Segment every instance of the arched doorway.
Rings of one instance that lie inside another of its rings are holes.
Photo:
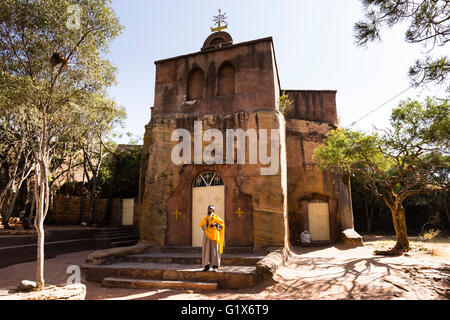
[[[215,214],[225,220],[225,188],[223,180],[217,173],[210,171],[202,173],[195,178],[193,183],[192,200],[192,247],[198,247],[202,246],[203,236],[203,232],[199,225],[202,219],[206,216],[208,205],[212,204],[216,207]]]

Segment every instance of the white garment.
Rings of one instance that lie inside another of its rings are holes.
[[[301,233],[300,236],[301,243],[311,243],[311,235],[307,232],[305,231]]]

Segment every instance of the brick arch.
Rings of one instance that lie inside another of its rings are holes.
[[[203,98],[204,84],[204,73],[201,68],[197,67],[194,67],[189,74],[187,87],[188,89],[187,96],[187,100],[197,100]]]
[[[232,63],[228,61],[226,61],[219,67],[218,78],[218,83],[217,96],[221,96],[234,95],[235,93],[235,69]]]

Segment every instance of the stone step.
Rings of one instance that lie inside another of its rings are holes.
[[[139,234],[124,234],[122,235],[118,235],[107,237],[103,236],[99,237],[96,237],[96,240],[108,240],[112,241],[119,240],[138,239],[139,239]]]
[[[119,241],[111,241],[111,246],[114,247],[122,247],[131,246],[137,244],[139,238],[134,238],[136,239],[131,239]]]
[[[125,236],[139,236],[139,233],[137,232],[118,232],[116,233],[99,233],[95,236],[98,238],[109,238]]]
[[[195,264],[200,265],[202,261],[201,257],[201,253],[173,253],[162,252],[158,253],[148,253],[132,255],[126,257],[126,261],[133,262],[167,263],[186,264]],[[224,253],[221,258],[221,265],[248,266],[255,266],[258,261],[265,257],[264,255],[236,254]]]
[[[164,253],[201,253],[202,249],[201,247],[181,246],[163,246],[165,247],[161,247],[160,251]],[[252,254],[254,248],[250,247],[230,247],[224,246],[223,248],[223,252],[226,253],[231,253],[235,254],[239,253],[244,254]]]
[[[83,265],[83,271],[88,281],[101,283],[105,277],[118,277],[142,279],[159,280],[193,281],[210,282],[217,282],[219,287],[232,289],[249,288],[254,286],[260,278],[254,266],[221,266],[217,272],[211,271],[203,272],[200,265],[147,263],[127,262],[121,262],[109,265]]]
[[[101,230],[97,233],[104,233],[108,234],[113,233],[126,233],[137,232],[139,231],[133,228],[129,228],[131,229],[122,229],[106,230]]]
[[[108,277],[103,279],[102,286],[107,287],[123,288],[136,289],[163,289],[186,290],[213,291],[215,291],[218,287],[218,283],[216,282],[183,281],[165,280],[158,280],[138,279],[124,278]]]

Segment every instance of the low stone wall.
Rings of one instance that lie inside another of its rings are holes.
[[[45,230],[45,237],[44,254],[46,259],[54,257],[60,254],[83,251],[86,250],[92,250],[96,248],[95,236],[100,229],[96,228],[78,229],[77,228],[69,229],[65,228],[61,230]],[[28,235],[20,235],[0,236],[0,268],[23,262],[35,261],[37,248],[37,236],[35,233]]]
[[[81,213],[81,222],[87,222],[89,217],[89,212],[90,204],[89,199],[83,199],[80,197],[74,197],[68,198],[63,194],[59,194],[55,196],[53,204],[53,216],[52,214],[53,223],[57,225],[76,225],[80,220],[80,211]],[[107,203],[107,199],[95,199],[95,212],[93,222],[93,224],[102,224],[106,211]],[[112,201],[111,217],[110,224],[112,226],[121,226],[121,199],[115,197]]]

